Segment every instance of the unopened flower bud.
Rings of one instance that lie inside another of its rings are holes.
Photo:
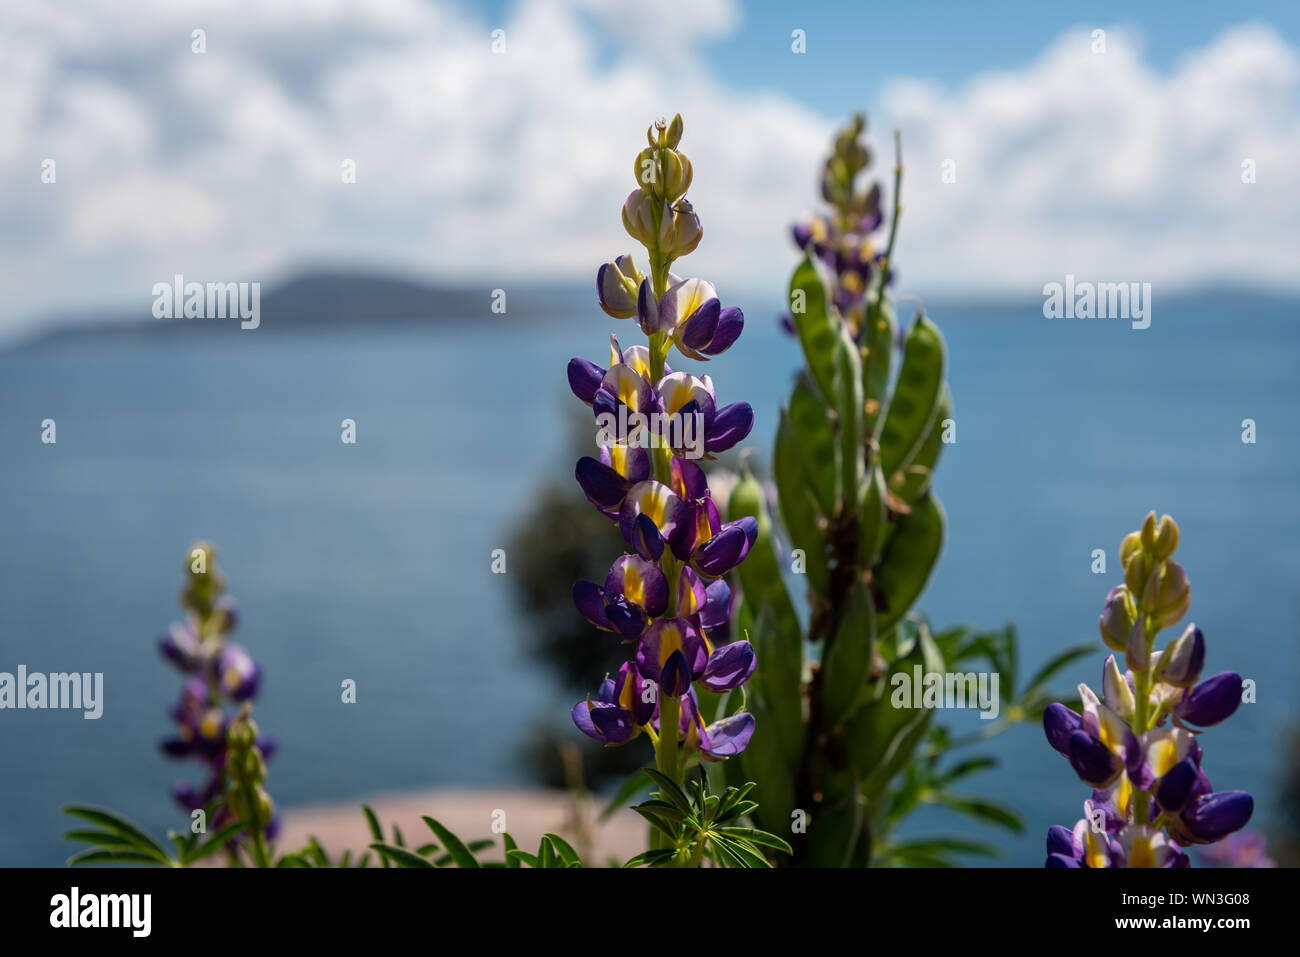
[[[671,244],[666,248],[672,258],[678,258],[692,252],[699,244],[702,238],[702,227],[699,218],[688,201],[682,199],[672,211],[672,235]]]
[[[1135,709],[1135,698],[1132,689],[1119,670],[1115,657],[1112,655],[1107,657],[1103,675],[1103,695],[1106,706],[1126,720],[1133,716]]]
[[[1121,565],[1127,567],[1129,561],[1132,556],[1141,550],[1142,546],[1141,537],[1141,533],[1135,531],[1127,535],[1121,544],[1120,551]]]
[[[693,173],[691,163],[685,155],[672,149],[654,147],[641,150],[635,161],[634,172],[639,186],[670,203],[674,203],[684,195],[690,186]]]
[[[1126,586],[1121,585],[1112,589],[1108,595],[1100,617],[1100,629],[1103,640],[1110,649],[1119,652],[1125,652],[1129,635],[1136,619],[1136,611],[1130,594]]]
[[[611,317],[623,319],[636,314],[638,288],[643,277],[636,268],[630,255],[624,255],[611,262],[604,263],[598,270],[597,279],[598,300],[602,309]]]
[[[1179,530],[1177,525],[1169,515],[1163,515],[1157,527],[1156,541],[1153,549],[1156,560],[1164,560],[1170,558],[1176,550],[1179,542]]]
[[[1155,544],[1157,533],[1157,519],[1155,511],[1151,510],[1144,520],[1140,533],[1140,538],[1143,548],[1148,551],[1153,550]]]
[[[651,250],[666,251],[672,246],[674,233],[672,210],[666,202],[644,189],[638,188],[630,194],[624,205],[622,213],[623,223],[628,234]],[[654,222],[658,215],[658,228]]]
[[[1143,549],[1132,553],[1125,563],[1125,582],[1130,592],[1138,601],[1145,601],[1145,589],[1150,578],[1155,571],[1153,560]],[[1149,611],[1150,606],[1143,603],[1143,609]]]
[[[1143,593],[1142,606],[1144,611],[1154,616],[1159,627],[1167,627],[1182,619],[1190,603],[1190,587],[1185,571],[1177,562],[1167,561],[1156,567],[1148,577]]]
[[[1200,629],[1193,624],[1189,624],[1183,634],[1168,645],[1161,655],[1153,673],[1156,680],[1180,687],[1191,687],[1198,681],[1204,663],[1205,647],[1203,635]]]
[[[1150,651],[1147,642],[1145,623],[1140,617],[1135,623],[1130,631],[1126,644],[1126,662],[1129,670],[1138,673],[1147,671],[1149,666]]]
[[[684,132],[684,123],[679,112],[668,125],[664,135],[664,144],[670,148],[675,149],[678,145]]]

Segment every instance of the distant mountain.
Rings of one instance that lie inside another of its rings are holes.
[[[357,272],[315,271],[301,274],[283,283],[260,290],[258,334],[303,333],[319,328],[337,328],[475,321],[494,316],[510,319],[547,319],[596,308],[594,290],[575,285],[503,283],[505,313],[493,312],[495,290],[486,284],[476,287],[444,287],[401,278]],[[71,339],[136,337],[160,334],[206,334],[239,332],[239,318],[156,318],[152,313],[153,297],[133,311],[79,316],[43,328],[18,344],[24,346]]]

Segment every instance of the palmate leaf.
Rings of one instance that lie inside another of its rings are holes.
[[[648,767],[643,771],[659,785],[661,798],[669,803],[684,815],[688,817],[693,815],[693,808],[687,796],[676,783],[656,769]]]
[[[368,845],[379,854],[384,861],[389,862],[400,868],[433,868],[434,864],[425,858],[408,849],[380,842],[376,842]]]
[[[770,862],[749,843],[741,840],[733,840],[716,832],[711,837],[710,844],[715,849],[723,848],[734,859],[740,863],[731,865],[756,869],[772,867]]]
[[[665,802],[654,802],[656,806],[650,807],[643,805],[634,806],[633,810],[642,816],[653,827],[671,838],[676,839],[678,831],[675,822],[683,820],[685,816],[671,805]]]
[[[717,830],[728,838],[740,841],[746,841],[751,844],[772,848],[789,855],[793,854],[793,850],[787,842],[780,837],[759,829],[744,827],[722,827]]]
[[[129,840],[131,844],[140,854],[153,857],[158,863],[167,863],[172,859],[163,848],[139,826],[114,812],[93,805],[66,805],[61,809],[63,813],[88,821],[99,826],[109,833]]]

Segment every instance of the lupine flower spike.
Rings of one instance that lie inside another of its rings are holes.
[[[602,582],[580,581],[573,588],[574,603],[588,621],[629,645],[629,660],[594,693],[573,707],[573,721],[583,733],[608,745],[622,745],[645,733],[655,742],[659,772],[680,785],[689,759],[720,760],[742,752],[754,730],[754,718],[742,709],[706,717],[696,687],[715,695],[739,688],[755,670],[755,653],[748,640],[730,641],[731,592],[723,577],[744,560],[758,533],[754,518],[722,523],[699,461],[736,446],[751,430],[754,415],[748,402],[721,403],[712,378],[670,369],[666,359],[674,347],[690,362],[710,362],[737,341],[745,323],[741,308],[723,303],[711,282],[674,273],[675,262],[696,248],[702,237],[701,219],[687,199],[693,165],[679,149],[684,124],[679,116],[655,124],[633,166],[637,185],[624,202],[622,218],[626,232],[646,249],[644,273],[631,253],[617,256],[596,270],[596,293],[600,307],[613,319],[635,319],[647,343],[624,348],[613,335],[607,366],[579,357],[569,363],[568,378],[573,393],[593,409],[600,435],[598,453],[580,460],[574,474],[586,497],[621,531],[626,547]]]
[[[1070,829],[1054,825],[1047,834],[1047,867],[1188,867],[1187,845],[1218,843],[1246,825],[1253,811],[1253,798],[1245,791],[1214,791],[1204,769],[1199,736],[1204,729],[1231,717],[1241,702],[1243,681],[1236,673],[1224,672],[1202,679],[1206,655],[1206,639],[1196,624],[1190,624],[1161,650],[1154,649],[1157,633],[1181,621],[1190,604],[1190,589],[1184,569],[1171,559],[1179,543],[1179,528],[1167,514],[1159,520],[1150,512],[1139,530],[1127,535],[1119,549],[1126,581],[1109,592],[1100,617],[1101,636],[1113,653],[1104,662],[1100,696],[1086,684],[1080,684],[1081,714],[1059,703],[1049,705],[1042,716],[1048,743],[1065,757],[1081,780],[1093,789],[1082,818]]]
[[[208,542],[197,542],[189,553],[186,585],[179,600],[186,613],[184,621],[176,623],[159,640],[161,655],[186,676],[179,699],[170,712],[177,726],[175,734],[159,743],[163,752],[174,757],[192,757],[201,763],[205,777],[198,787],[184,780],[173,785],[172,796],[187,812],[204,809],[212,813],[208,828],[225,826],[235,818],[227,804],[226,785],[227,751],[232,718],[227,707],[252,701],[260,684],[260,668],[243,647],[227,639],[239,621],[235,602],[223,593],[224,581],[218,567],[216,547]],[[274,740],[263,738],[255,742],[260,754],[268,759],[275,750]],[[264,829],[273,838],[278,828],[278,820],[268,820]]]

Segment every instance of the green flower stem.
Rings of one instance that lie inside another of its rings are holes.
[[[676,733],[680,715],[680,703],[676,698],[662,694],[659,699],[660,721],[660,732],[656,750],[656,759],[659,771],[676,783],[680,783],[678,763],[679,759],[679,744]]]
[[[1150,616],[1144,616],[1145,647],[1144,652],[1146,659],[1144,668],[1136,673],[1134,679],[1135,704],[1134,727],[1135,734],[1139,737],[1149,729],[1151,722],[1148,713],[1151,681],[1150,670],[1150,655],[1156,630],[1155,624]],[[1135,789],[1133,800],[1136,823],[1142,825],[1149,823],[1149,793],[1140,789]]]

